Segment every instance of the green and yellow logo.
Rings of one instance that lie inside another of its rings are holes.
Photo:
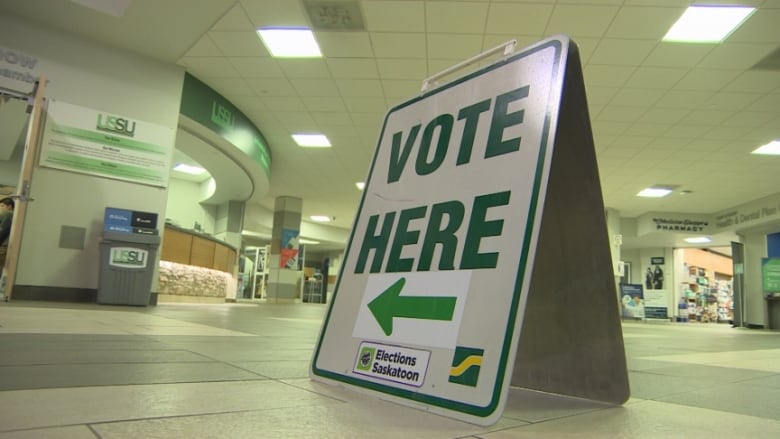
[[[371,366],[375,357],[376,349],[372,347],[363,347],[360,352],[358,359],[356,369],[366,371],[371,371]]]
[[[483,349],[465,347],[457,346],[454,354],[452,364],[448,381],[453,383],[476,387],[481,367],[484,351]]]
[[[131,120],[106,114],[99,113],[97,120],[96,129],[102,131],[124,135],[130,137],[134,137],[134,134],[136,126],[136,122]]]

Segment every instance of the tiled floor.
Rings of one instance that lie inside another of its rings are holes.
[[[309,380],[308,365],[325,309],[322,304],[242,304],[198,305],[168,304],[145,308],[16,301],[0,304],[0,438],[372,438],[749,438],[780,438],[780,332],[731,328],[723,324],[627,323],[623,324],[633,398],[619,407],[513,388],[502,420],[490,427],[481,427],[423,412]]]

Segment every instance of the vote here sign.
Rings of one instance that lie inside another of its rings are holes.
[[[555,37],[391,109],[385,119],[334,294],[312,361],[311,375],[315,379],[346,384],[370,392],[380,392],[397,401],[483,425],[495,422],[502,413],[522,321],[544,200],[569,42],[565,37]]]

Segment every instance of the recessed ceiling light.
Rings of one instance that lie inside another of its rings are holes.
[[[307,28],[295,27],[270,27],[257,29],[257,32],[272,56],[283,58],[305,58],[322,57],[320,49],[311,30]]]
[[[200,175],[206,172],[206,170],[200,167],[189,165],[183,163],[179,163],[174,166],[173,170],[179,172],[194,175]]]
[[[754,12],[756,8],[728,5],[691,5],[663,37],[663,41],[676,42],[707,43],[717,43],[722,41],[748,18]]]
[[[355,182],[356,186],[360,191],[364,190],[365,186],[365,182]]]
[[[765,155],[780,155],[780,140],[774,140],[758,148],[752,152],[752,154]]]
[[[300,238],[299,241],[300,244],[311,245],[316,245],[320,244],[320,241],[310,240],[302,238]]]
[[[638,193],[637,196],[642,197],[658,198],[666,196],[670,194],[673,190],[669,188],[663,187],[651,187],[643,190]]]
[[[304,147],[330,147],[332,146],[330,142],[326,136],[321,134],[293,134],[292,136],[295,141],[299,146]]]
[[[702,236],[701,237],[697,237],[685,238],[684,241],[690,243],[694,243],[698,244],[705,243],[709,243],[713,241],[710,237]]]
[[[334,217],[319,215],[313,215],[309,217],[312,221],[319,222],[330,222],[336,219]]]

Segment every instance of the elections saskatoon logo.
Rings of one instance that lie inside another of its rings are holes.
[[[453,383],[475,387],[477,386],[478,379],[481,367],[484,351],[483,349],[464,347],[458,346],[455,351],[448,381]]]
[[[371,370],[371,366],[375,357],[376,348],[371,347],[363,347],[358,358],[358,362],[357,367],[358,370],[369,371]]]

